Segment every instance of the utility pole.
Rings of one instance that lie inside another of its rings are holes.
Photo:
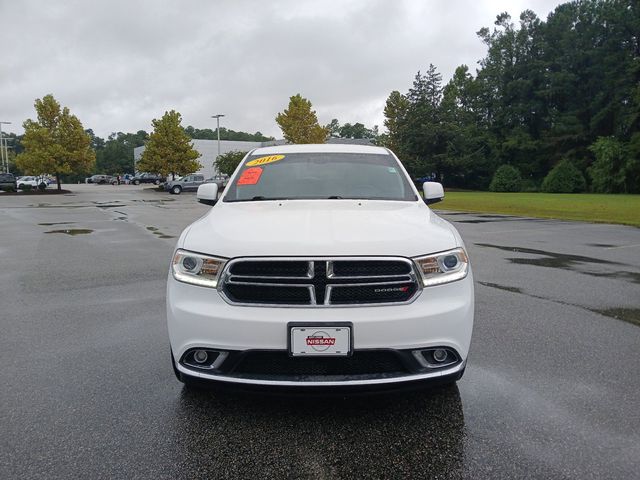
[[[9,164],[8,151],[6,142],[3,138],[2,128],[2,124],[10,125],[12,122],[0,121],[0,156],[2,167],[6,173],[9,173]]]
[[[220,150],[220,118],[226,116],[223,114],[217,114],[210,117],[212,118],[216,118],[217,122],[217,135],[218,149],[218,153],[216,159],[220,156],[221,151]]]

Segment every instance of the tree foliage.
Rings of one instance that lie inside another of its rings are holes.
[[[590,148],[596,158],[594,163],[588,170],[590,176],[592,181],[592,187],[595,192],[604,193],[626,193],[628,190],[626,182],[628,163],[627,153],[624,145],[620,141],[613,137],[600,137]]]
[[[294,144],[317,143],[324,143],[329,134],[329,129],[319,125],[315,110],[311,109],[312,105],[310,101],[298,94],[291,97],[287,108],[282,112],[277,114],[276,121],[281,129],[286,142]]]
[[[138,171],[143,171],[161,174],[163,176],[174,175],[184,175],[192,173],[201,168],[201,164],[196,160],[201,156],[192,146],[191,138],[187,135],[181,125],[181,115],[177,112],[173,110],[167,112],[159,119],[153,119],[152,124],[154,129],[151,134],[137,166]]]
[[[134,133],[113,132],[106,140],[96,136],[89,130],[96,153],[96,172],[104,174],[122,174],[135,172],[134,155],[134,148],[144,145],[150,136],[144,129]]]
[[[235,170],[247,153],[248,152],[236,151],[232,151],[219,155],[214,162],[214,165],[218,172],[230,176]]]
[[[17,166],[24,172],[36,175],[49,174],[55,175],[58,189],[61,189],[60,176],[64,174],[78,174],[92,171],[95,164],[95,153],[91,147],[91,138],[84,130],[81,122],[76,116],[72,115],[67,107],[62,108],[52,95],[47,95],[40,99],[36,99],[35,106],[37,117],[36,121],[28,119],[23,123],[24,133],[21,143],[24,150],[16,159]]]
[[[220,129],[220,140],[241,141],[250,141],[263,142],[275,140],[273,137],[267,137],[258,131],[253,134],[241,131],[236,131],[222,127]],[[195,139],[217,140],[217,129],[212,129],[208,128],[202,129],[195,128],[191,126],[187,126],[184,130],[190,138]]]
[[[510,165],[502,165],[496,170],[488,190],[495,192],[517,192],[521,191],[522,179],[521,175],[518,169]]]
[[[584,192],[586,188],[586,182],[584,176],[581,171],[574,166],[569,160],[565,159],[557,164],[546,176],[542,184],[542,191],[550,193],[577,193]]]
[[[385,144],[397,153],[414,176],[435,173],[449,186],[485,189],[499,165],[508,164],[517,168],[527,183],[539,184],[562,159],[566,159],[584,174],[589,171],[593,191],[640,191],[640,3],[626,0],[583,0],[560,4],[544,21],[526,9],[515,22],[507,13],[498,14],[493,28],[482,28],[477,35],[487,48],[475,73],[462,64],[445,85],[432,64],[425,74],[418,72],[411,87],[405,94],[395,91],[390,94],[385,107]],[[614,144],[598,143],[600,137],[613,138],[620,143],[620,157],[611,157],[601,147],[611,148]]]

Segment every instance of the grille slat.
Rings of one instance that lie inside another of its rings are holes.
[[[355,351],[351,357],[289,357],[287,352],[262,352],[256,351],[244,355],[232,370],[233,374],[261,375],[270,376],[296,376],[300,375],[319,376],[344,375],[369,375],[391,373],[400,373],[405,374],[409,372],[395,353],[387,351]]]
[[[223,276],[222,291],[231,303],[262,305],[285,306],[289,305],[320,306],[370,305],[408,302],[415,296],[419,289],[411,260],[398,258],[370,259],[357,258],[305,259],[264,259],[240,259],[232,260]]]

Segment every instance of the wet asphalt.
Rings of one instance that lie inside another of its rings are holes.
[[[372,397],[290,398],[188,391],[172,376],[164,311],[164,291],[169,259],[179,231],[207,210],[189,194],[173,196],[138,187],[73,185],[74,195],[17,197],[0,195],[0,360],[0,478],[577,478],[640,478],[640,228],[502,216],[441,212],[461,230],[471,256],[476,282],[476,324],[466,376],[454,387]]]

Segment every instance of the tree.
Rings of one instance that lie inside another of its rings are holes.
[[[522,182],[521,175],[517,168],[510,165],[501,165],[496,171],[491,182],[489,189],[494,192],[519,192],[521,189],[521,184]]]
[[[151,134],[137,166],[138,171],[158,173],[164,176],[186,175],[194,172],[201,168],[201,164],[196,160],[201,156],[192,146],[191,139],[185,132],[181,124],[181,115],[177,112],[173,110],[165,113],[161,119],[154,119],[152,123],[154,130]]]
[[[98,173],[111,174],[134,173],[135,169],[134,160],[134,147],[143,146],[149,137],[148,133],[142,129],[135,133],[124,133],[122,132],[112,133],[103,144],[102,148],[96,149],[96,153],[97,157],[96,166]]]
[[[27,119],[23,124],[25,132],[22,141],[24,152],[19,155],[16,160],[18,167],[25,172],[37,175],[48,174],[54,174],[57,182],[57,189],[61,190],[60,176],[64,174],[77,174],[90,172],[95,164],[95,153],[91,147],[91,138],[84,130],[81,122],[76,116],[72,115],[67,107],[62,108],[52,95],[47,95],[40,99],[36,99],[35,105],[38,121]]]
[[[582,173],[569,160],[564,159],[553,168],[545,178],[542,184],[541,190],[545,192],[554,193],[577,193],[584,192],[586,188],[586,182]]]
[[[312,143],[324,143],[329,135],[329,128],[320,126],[315,111],[311,110],[312,105],[310,101],[298,94],[290,98],[288,108],[276,116],[276,121],[281,129],[286,142],[295,144]]]
[[[399,158],[403,159],[404,155],[404,141],[403,132],[406,125],[406,119],[409,103],[406,97],[397,91],[392,91],[386,101],[384,109],[384,117],[385,115],[384,125],[387,130],[387,135],[384,141],[384,145],[395,153]]]
[[[218,172],[230,176],[235,170],[246,154],[248,152],[236,151],[232,151],[219,155],[214,162],[214,165]]]
[[[275,138],[265,136],[260,132],[258,131],[253,134],[241,131],[236,131],[220,127],[220,140],[245,141],[255,141],[260,142],[273,141]],[[195,139],[217,140],[217,129],[212,129],[208,128],[202,129],[198,129],[188,125],[184,130],[190,138]]]
[[[588,169],[592,182],[592,187],[595,192],[604,193],[624,193],[628,192],[626,181],[627,179],[627,165],[628,161],[626,149],[624,144],[614,137],[601,137],[588,148],[594,153],[596,159],[592,166]]]

